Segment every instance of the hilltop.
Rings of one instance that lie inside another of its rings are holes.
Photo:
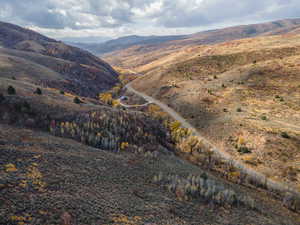
[[[111,52],[104,55],[104,57],[111,65],[131,69],[137,72],[146,72],[149,70],[153,69],[159,65],[161,66],[170,63],[191,57],[191,48],[195,47],[199,47],[203,45],[210,45],[228,41],[252,37],[288,34],[299,34],[300,19],[288,19],[258,24],[245,25],[213,30],[200,32],[192,35],[187,35],[181,40],[174,40],[162,43],[154,44],[149,44],[133,45],[126,49]]]
[[[115,51],[123,50],[136,45],[156,45],[170,41],[185,39],[188,36],[186,35],[162,36],[144,36],[130,35],[132,36],[127,36],[118,38],[113,40],[110,40],[103,43],[98,44],[94,43],[88,44],[82,43],[78,43],[74,45],[85,49],[92,52],[97,55],[101,55]]]

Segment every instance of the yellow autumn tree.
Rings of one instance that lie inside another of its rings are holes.
[[[112,95],[111,93],[102,93],[100,94],[99,95],[99,99],[106,104],[110,104],[111,105],[113,100]]]
[[[167,117],[167,113],[162,111],[160,107],[156,105],[152,104],[148,106],[148,111],[150,114],[152,116],[158,119],[163,119]]]
[[[110,104],[114,107],[118,107],[120,105],[120,101],[118,100],[112,100],[112,104]]]

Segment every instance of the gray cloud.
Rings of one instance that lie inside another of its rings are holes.
[[[148,26],[152,30],[164,28],[168,29],[187,28],[187,29],[222,25],[249,22],[258,22],[269,20],[287,18],[299,17],[300,13],[300,4],[299,0],[245,0],[241,1],[231,0],[41,0],[1,0],[0,16],[0,20],[45,30],[73,30],[82,31],[97,29],[109,30],[114,29],[115,32],[120,32],[126,30],[132,30],[138,32]]]
[[[165,0],[163,7],[162,16],[158,17],[157,24],[167,27],[189,27],[206,25],[228,22],[259,21],[257,22],[272,19],[279,19],[289,17],[295,17],[300,15],[300,2],[295,0],[246,0],[242,1],[230,0],[180,0],[175,1],[171,0]]]

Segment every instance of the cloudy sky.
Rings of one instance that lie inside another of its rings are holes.
[[[300,0],[0,0],[0,20],[17,24],[30,28],[54,38],[73,37],[93,37],[97,36],[116,37],[135,34],[142,35],[152,35],[185,34],[210,29],[219,28],[232,25],[253,23],[286,18],[291,18],[300,17]]]

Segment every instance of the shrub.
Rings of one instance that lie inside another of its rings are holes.
[[[218,79],[219,78],[215,75],[214,74],[214,79]]]
[[[22,102],[18,102],[14,104],[14,107],[17,112],[22,113],[31,113],[31,108],[30,104],[26,101]]]
[[[262,121],[263,120],[267,120],[267,117],[263,115],[264,116],[261,116]]]
[[[286,132],[282,132],[281,135],[281,137],[289,139],[290,137]]]
[[[60,94],[64,95],[66,93],[62,90],[61,89]]]
[[[129,143],[127,142],[122,142],[120,146],[120,149],[123,150],[127,149],[129,147]]]
[[[226,88],[225,84],[222,84],[222,88]]]
[[[42,90],[39,88],[37,88],[34,93],[34,94],[41,95],[42,95]]]
[[[117,107],[120,106],[120,101],[118,100],[112,100],[112,105],[113,107]]]
[[[300,171],[300,170],[296,168],[291,166],[286,166],[288,167],[284,168],[283,172],[283,176],[287,178],[292,181],[297,181],[297,176]]]
[[[238,148],[238,152],[242,154],[247,154],[252,152],[249,148],[245,146],[242,146]]]
[[[16,78],[14,76],[10,79],[15,80],[16,80]]]
[[[10,95],[15,95],[16,93],[16,91],[14,87],[13,86],[9,86],[7,90],[7,93]]]
[[[0,94],[0,103],[2,103],[5,99],[4,95],[1,93]]]
[[[113,100],[112,95],[113,94],[106,92],[108,93],[105,93],[99,94],[99,99],[106,104],[107,104],[111,105]]]
[[[230,207],[235,206],[244,205],[253,209],[255,208],[255,202],[250,196],[242,194],[230,188],[226,188],[223,184],[207,176],[203,177],[201,175],[197,175],[189,174],[188,177],[182,177],[175,175],[159,173],[153,177],[153,182],[166,188],[169,192],[174,193],[179,200],[197,200],[199,199],[204,200],[208,203],[219,205],[228,206]]]
[[[77,97],[75,97],[73,101],[75,104],[79,104],[83,102]]]
[[[241,108],[237,108],[237,112],[242,112],[242,109]]]
[[[275,98],[279,99],[281,97],[278,95],[276,95]]]

